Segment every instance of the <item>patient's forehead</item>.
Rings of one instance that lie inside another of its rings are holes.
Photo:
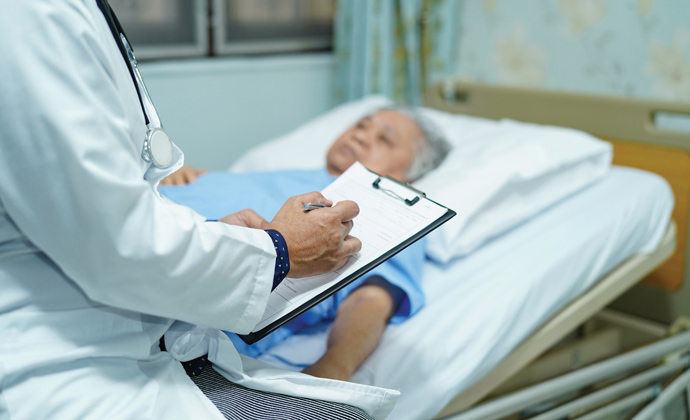
[[[367,121],[372,123],[377,128],[391,135],[406,141],[412,144],[417,141],[421,140],[422,136],[421,130],[415,120],[404,114],[395,110],[384,109],[375,112],[360,119],[359,123]]]

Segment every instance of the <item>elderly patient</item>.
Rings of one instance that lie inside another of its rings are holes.
[[[337,138],[328,150],[325,169],[245,173],[215,172],[209,173],[186,166],[163,181],[159,191],[175,202],[191,207],[210,220],[246,208],[254,210],[243,212],[241,217],[271,219],[288,197],[314,190],[321,190],[357,161],[376,173],[409,182],[417,179],[440,164],[449,150],[449,144],[428,123],[411,110],[387,107],[363,118]],[[376,347],[388,323],[400,323],[416,313],[424,305],[424,297],[419,285],[424,257],[424,240],[416,243],[321,303],[253,345],[247,345],[232,333],[227,333],[240,352],[257,358],[290,336],[331,323],[326,352],[320,359],[302,371],[311,375],[346,381]]]

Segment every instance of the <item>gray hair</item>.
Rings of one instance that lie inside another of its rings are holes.
[[[412,120],[418,127],[422,134],[422,141],[417,142],[417,146],[412,163],[408,169],[406,175],[407,181],[415,181],[440,165],[451,150],[451,145],[435,124],[416,110],[405,106],[394,105],[381,108],[372,113],[372,115],[378,112],[387,110],[399,113]]]

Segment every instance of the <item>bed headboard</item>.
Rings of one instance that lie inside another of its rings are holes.
[[[690,116],[690,104],[610,97],[477,84],[461,82],[432,85],[425,92],[425,106],[453,113],[460,113],[493,119],[508,118],[521,121],[577,128],[611,142],[614,148],[613,164],[634,167],[661,174],[670,184],[676,197],[673,218],[677,227],[676,251],[670,259],[645,278],[644,282],[666,290],[678,290],[690,276],[686,261],[690,255],[687,245],[689,232],[690,180],[690,132],[664,130],[658,127],[655,121],[666,118],[672,120],[676,115]]]

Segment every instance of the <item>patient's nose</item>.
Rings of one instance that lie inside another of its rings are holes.
[[[368,134],[364,130],[360,129],[358,129],[354,131],[353,136],[354,140],[363,146],[369,146],[370,143]]]

